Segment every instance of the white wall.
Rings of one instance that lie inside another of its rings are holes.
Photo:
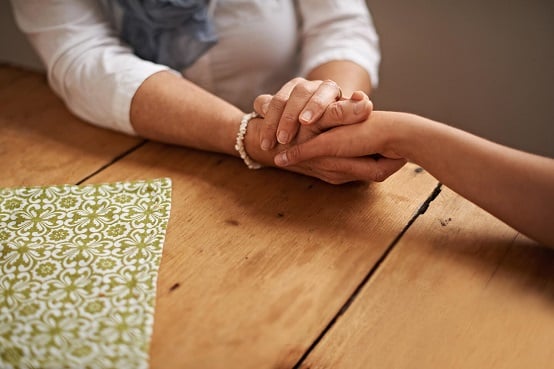
[[[377,108],[415,112],[448,123],[502,143],[533,152],[554,157],[554,0],[368,0],[380,36],[383,55],[380,87],[373,96]],[[39,69],[40,62],[25,40],[15,29],[8,0],[0,0],[0,62],[12,62]]]

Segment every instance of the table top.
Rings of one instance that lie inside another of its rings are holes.
[[[30,185],[99,183],[170,176],[173,182],[172,208],[158,281],[154,330],[151,346],[151,368],[417,368],[428,367],[545,368],[554,366],[554,251],[538,245],[443,186],[422,169],[410,163],[384,183],[332,185],[311,178],[274,169],[250,171],[236,158],[147,141],[94,127],[74,117],[48,87],[45,75],[0,65],[0,187]]]

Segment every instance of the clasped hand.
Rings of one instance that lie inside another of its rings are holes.
[[[365,153],[365,155],[339,155],[342,147],[320,147],[321,139],[315,140],[324,134],[324,145],[333,144],[333,133],[340,127],[351,125],[358,126],[368,124],[367,120],[372,112],[373,106],[367,95],[360,91],[356,91],[349,97],[343,97],[339,87],[332,81],[310,81],[300,78],[296,78],[288,82],[276,95],[259,95],[254,102],[254,110],[264,118],[256,126],[256,133],[262,153],[257,152],[258,155],[271,154],[275,164],[291,171],[315,177],[332,184],[340,184],[353,181],[382,181],[398,170],[406,163],[405,159],[372,154],[383,154],[378,151]],[[304,154],[305,144],[311,150]],[[317,155],[320,150],[323,155]]]

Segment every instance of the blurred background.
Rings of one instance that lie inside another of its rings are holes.
[[[554,158],[554,0],[368,0],[381,41],[382,59],[380,88],[374,93],[374,100],[378,109],[409,111],[451,124],[503,144]]]
[[[379,88],[372,95],[377,109],[407,111],[445,122],[500,143],[535,153],[554,157],[554,0],[368,0],[381,41],[382,59]],[[0,0],[0,61],[37,69],[42,68],[39,60],[15,25],[8,0]]]

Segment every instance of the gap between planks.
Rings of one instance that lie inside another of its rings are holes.
[[[93,177],[101,172],[107,168],[140,148],[150,141],[145,139],[140,142],[134,146],[116,156],[111,160],[107,163],[103,165],[74,184],[79,185]]]
[[[442,184],[439,182],[424,202],[419,206],[417,210],[407,223],[382,254],[374,265],[369,270],[350,296],[330,321],[312,343],[292,368],[293,369],[299,369],[304,361],[315,348],[326,334],[334,325],[340,317],[345,313],[364,287],[370,280],[402,237],[416,220],[419,216],[424,214],[427,210],[430,204],[441,192]],[[98,174],[102,171],[140,148],[150,141],[145,139],[140,142],[136,145],[116,156],[110,161],[77,182],[76,185],[79,185]]]
[[[433,200],[435,200],[440,193],[442,188],[442,183],[438,182],[436,186],[428,197],[419,207],[412,217],[391,243],[385,250],[377,261],[369,270],[366,275],[358,285],[350,296],[330,321],[312,343],[292,368],[293,369],[300,369],[303,363],[327,333],[335,324],[341,316],[345,313],[364,287],[370,280],[402,237],[417,219],[417,218],[425,213]]]

